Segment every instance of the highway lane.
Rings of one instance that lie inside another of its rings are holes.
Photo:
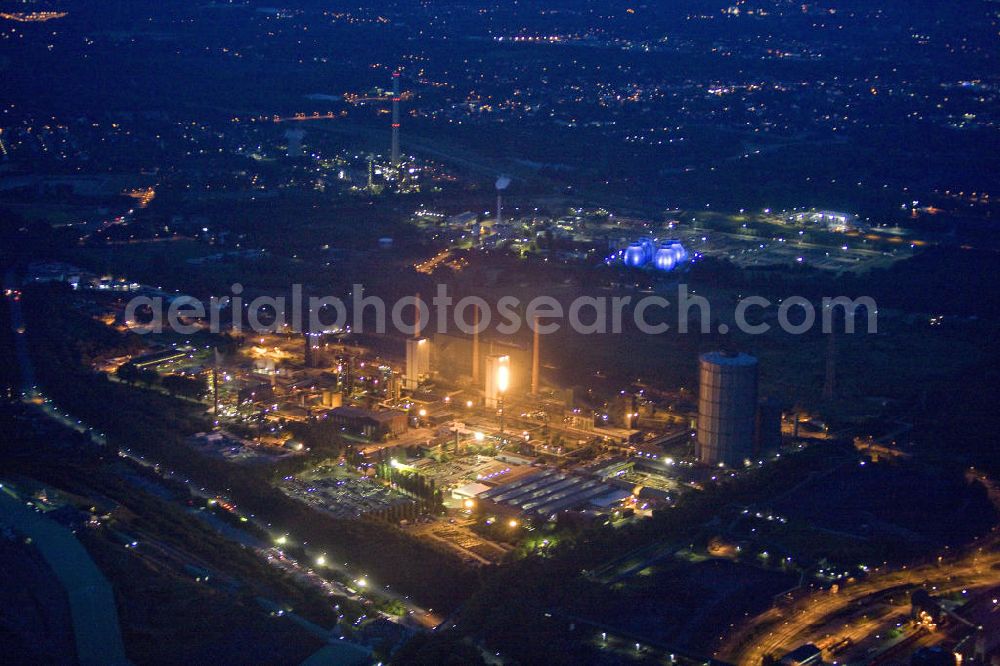
[[[838,639],[849,636],[856,644],[872,634],[895,626],[896,614],[856,605],[868,596],[904,584],[934,588],[933,594],[943,595],[963,590],[974,591],[996,584],[999,575],[994,566],[1000,567],[1000,553],[990,551],[992,540],[978,550],[957,560],[875,574],[872,578],[840,588],[838,592],[824,591],[815,593],[789,610],[773,608],[757,616],[729,636],[716,654],[721,658],[734,663],[759,666],[764,656],[770,654],[779,656],[803,643],[833,642],[831,638]],[[844,617],[856,617],[868,610],[868,621],[844,628]],[[882,604],[882,600],[874,599],[868,604]],[[851,614],[852,606],[858,606]]]
[[[817,592],[789,609],[774,607],[747,621],[725,639],[716,654],[734,663],[758,666],[765,655],[781,655],[803,643],[811,641],[822,646],[849,637],[856,643],[895,626],[893,622],[886,623],[883,613],[876,615],[871,607],[874,603],[858,606],[867,597],[903,585],[927,587],[936,596],[965,590],[972,594],[1000,583],[1000,538],[995,527],[993,533],[983,539],[976,549],[957,559],[944,559],[951,554],[941,554],[936,563],[879,572],[877,568],[870,578],[841,589],[835,594],[828,591]],[[994,506],[1000,511],[1000,485],[977,469],[971,468],[966,473],[966,480],[983,484]],[[868,612],[867,622],[841,628],[834,623],[843,621],[844,614],[852,605],[858,607],[851,617]],[[940,636],[933,634],[919,639],[922,645]],[[872,602],[882,603],[873,597]]]

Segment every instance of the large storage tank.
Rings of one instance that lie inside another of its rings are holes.
[[[673,249],[675,256],[675,260],[677,264],[687,261],[689,257],[687,251],[679,240],[675,239],[672,239],[665,242],[664,245],[668,245]]]
[[[669,271],[673,269],[677,263],[677,257],[673,248],[663,243],[659,248],[654,256],[654,265],[657,270],[664,271]]]
[[[642,246],[644,253],[644,263],[648,263],[652,261],[656,250],[656,244],[653,238],[647,237],[642,237],[637,240]]]
[[[699,362],[699,401],[696,452],[699,462],[710,465],[722,464],[729,467],[741,467],[754,457],[757,403],[757,358],[743,353],[711,352],[701,355]]]
[[[624,255],[624,263],[629,266],[636,267],[643,266],[646,262],[646,252],[644,246],[638,242],[632,242],[626,249]]]

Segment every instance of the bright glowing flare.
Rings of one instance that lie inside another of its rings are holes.
[[[502,393],[507,391],[509,384],[509,366],[502,364],[497,367],[497,373],[496,380],[497,390]]]

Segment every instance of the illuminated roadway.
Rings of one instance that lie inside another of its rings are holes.
[[[897,621],[909,617],[908,594],[906,604],[886,608],[878,608],[885,600],[885,596],[875,596],[866,603],[864,597],[885,591],[887,595],[897,586],[926,586],[935,596],[965,590],[970,592],[1000,583],[1000,552],[992,552],[990,547],[997,544],[994,536],[982,548],[955,561],[940,560],[937,565],[927,565],[875,574],[869,579],[843,587],[836,593],[825,591],[816,592],[790,608],[772,608],[750,620],[725,639],[716,654],[718,658],[737,664],[759,666],[765,655],[780,656],[809,641],[826,647],[848,637],[856,645],[874,633],[895,627]],[[909,590],[897,589],[896,594]]]
[[[339,118],[339,115],[335,115],[331,110],[325,113],[315,112],[311,114],[301,113],[297,113],[291,116],[280,116],[276,115],[272,117],[272,121],[276,123],[296,121],[332,120]]]

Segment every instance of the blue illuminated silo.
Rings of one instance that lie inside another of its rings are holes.
[[[626,249],[624,253],[624,262],[627,266],[640,267],[646,263],[646,250],[640,242],[632,242]]]
[[[675,257],[675,262],[678,264],[685,262],[689,259],[688,253],[679,240],[673,239],[665,242],[673,249]]]
[[[645,258],[644,263],[648,263],[653,260],[656,250],[656,243],[651,237],[641,237],[638,242],[640,243],[643,249]]]
[[[670,245],[662,244],[657,250],[654,256],[654,266],[657,270],[664,271],[669,271],[673,269],[677,262],[675,251]]]

